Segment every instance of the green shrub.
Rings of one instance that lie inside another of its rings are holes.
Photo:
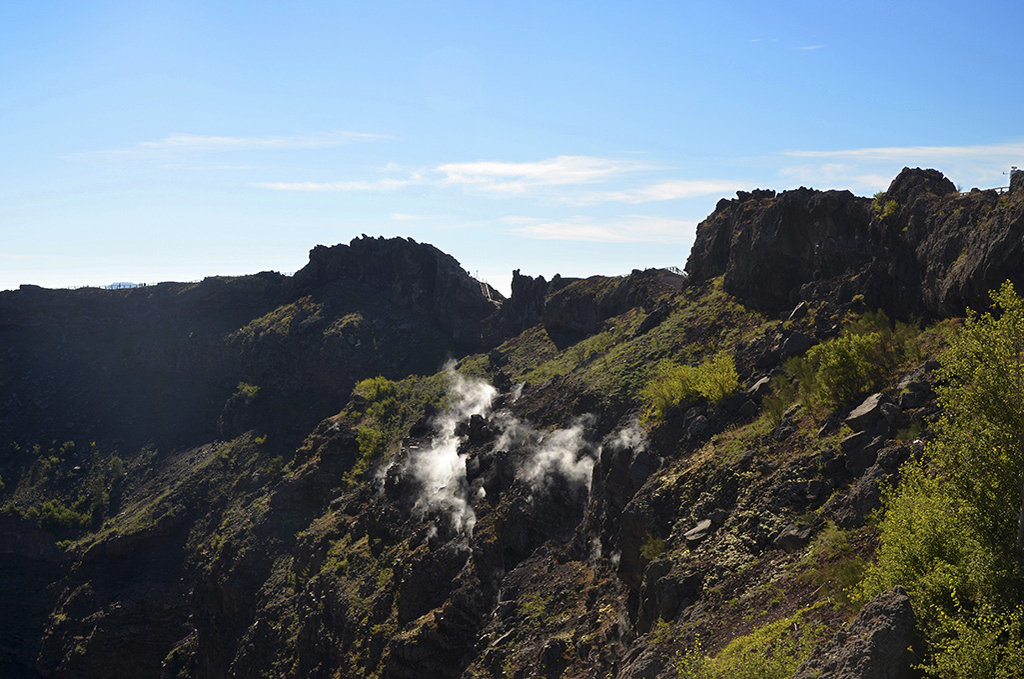
[[[662,361],[655,370],[654,377],[650,379],[642,390],[640,396],[647,406],[646,418],[662,420],[669,408],[681,402],[704,398],[715,404],[735,392],[739,385],[733,357],[727,352],[722,351],[696,366],[681,365],[671,360]]]
[[[352,392],[363,412],[347,411],[348,425],[355,427],[359,454],[354,466],[346,475],[346,482],[353,484],[407,434],[411,425],[423,416],[428,403],[442,405],[451,377],[446,372],[427,377],[412,376],[396,382],[380,376],[363,380],[356,384]]]
[[[396,383],[382,376],[372,377],[358,382],[353,389],[353,394],[361,397],[372,403],[380,403],[395,395],[396,391]]]
[[[70,530],[87,525],[90,519],[90,515],[78,512],[66,506],[60,501],[56,499],[50,499],[38,506],[36,518],[40,526],[48,530]]]
[[[876,389],[887,374],[886,366],[888,362],[882,336],[877,331],[865,334],[844,334],[832,340],[815,345],[807,353],[807,361],[815,368],[815,376],[813,396],[814,400],[832,409],[838,408],[850,403],[856,398]]]
[[[351,471],[352,476],[359,475],[366,471],[374,461],[383,455],[387,448],[387,441],[385,435],[378,430],[368,427],[357,427],[356,435],[359,452],[359,456]]]
[[[882,387],[900,363],[909,359],[918,360],[920,351],[917,345],[918,327],[898,322],[893,326],[882,310],[865,314],[847,324],[840,336],[813,346],[804,356],[790,358],[784,365],[784,374],[772,378],[773,394],[766,399],[766,409],[775,421],[795,399],[815,410],[829,412],[851,405],[857,399]]]
[[[664,539],[653,536],[649,536],[642,546],[640,552],[642,557],[648,561],[652,561],[658,558],[664,551]]]
[[[894,200],[885,200],[886,192],[880,192],[875,194],[872,204],[874,213],[877,218],[886,218],[895,214],[899,208],[898,202]]]
[[[260,390],[259,386],[240,381],[237,385],[232,397],[240,401],[246,403],[251,403],[258,395]]]
[[[803,609],[793,615],[756,628],[750,634],[734,639],[714,658],[704,655],[698,639],[694,647],[678,656],[676,668],[679,679],[788,679],[810,654],[825,632],[824,626],[811,623],[803,618],[808,609]]]
[[[996,580],[996,566],[992,552],[978,537],[973,511],[955,494],[946,492],[948,483],[918,461],[911,461],[902,468],[903,480],[898,489],[888,491],[884,501],[886,510],[881,520],[877,563],[868,566],[858,597],[862,602],[895,585],[903,585],[910,594],[916,610],[926,626],[935,626],[939,611],[954,612],[959,605],[959,598],[974,600],[992,589]]]

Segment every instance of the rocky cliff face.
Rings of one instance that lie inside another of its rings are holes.
[[[938,416],[930,352],[943,332],[919,327],[921,350],[898,354],[872,391],[828,406],[785,398],[798,385],[783,363],[837,337],[844,323],[887,323],[862,313],[879,306],[900,317],[940,318],[983,303],[987,288],[1019,276],[1022,193],[958,192],[936,171],[906,170],[875,201],[836,191],[750,192],[722,202],[700,226],[686,276],[653,269],[618,278],[546,279],[515,274],[509,301],[472,279],[447,254],[407,239],[363,239],[310,252],[310,263],[292,278],[272,274],[118,291],[49,291],[33,288],[0,294],[1,432],[0,596],[15,614],[0,616],[0,673],[29,677],[565,677],[674,678],[698,661],[717,671],[751,652],[776,659],[795,676],[912,676],[919,645],[905,593],[890,591],[858,611],[846,588],[875,547],[876,531],[866,520],[905,461],[918,455]],[[651,418],[644,413],[665,360],[698,366],[723,351],[733,360],[739,387],[720,400],[690,395]],[[449,355],[460,361],[437,372]]]
[[[714,213],[699,225],[695,244],[687,264],[687,271],[696,282],[724,275],[725,289],[757,307],[775,310],[792,308],[798,301],[829,298],[843,303],[861,294],[870,306],[880,306],[901,317],[923,313],[939,316],[962,312],[966,306],[983,307],[987,302],[987,292],[1008,278],[1020,285],[1021,240],[1024,233],[1024,193],[1017,189],[999,196],[995,190],[959,194],[953,184],[937,171],[905,168],[874,201],[843,192],[802,189],[776,194],[770,191],[739,192],[737,199],[720,201]]]

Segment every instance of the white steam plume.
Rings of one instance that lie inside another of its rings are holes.
[[[589,494],[593,467],[595,462],[591,450],[584,437],[584,430],[590,417],[585,416],[576,420],[567,429],[558,429],[542,435],[523,463],[519,476],[536,492],[547,489],[554,477],[560,476],[576,487],[584,486]]]
[[[632,450],[638,452],[645,450],[647,445],[646,437],[642,429],[635,420],[627,426],[620,430],[612,437],[608,440],[608,444],[620,450]]]
[[[471,502],[466,476],[466,455],[459,453],[461,439],[455,434],[458,423],[475,415],[487,416],[497,392],[495,388],[482,380],[465,378],[448,365],[447,369],[451,378],[450,393],[454,399],[454,403],[434,420],[436,434],[427,447],[411,451],[407,469],[421,484],[421,494],[414,506],[414,511],[422,515],[439,510],[449,515],[453,531],[471,535],[476,519]]]

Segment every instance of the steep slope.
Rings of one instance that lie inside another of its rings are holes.
[[[803,676],[871,666],[908,672],[923,651],[904,593],[890,591],[865,607],[847,590],[876,549],[877,531],[867,519],[904,461],[918,457],[937,420],[934,359],[966,304],[983,305],[983,291],[1009,277],[1017,282],[1024,191],[959,194],[935,171],[906,170],[874,201],[842,192],[752,192],[724,202],[700,225],[685,277],[661,269],[576,280],[515,275],[510,301],[472,281],[449,256],[412,241],[368,239],[312,251],[308,266],[291,279],[273,274],[130,291],[24,291],[0,297],[5,385],[15,395],[1,421],[13,446],[2,460],[1,586],[16,615],[0,622],[0,663],[10,676],[97,677],[661,677],[722,675]],[[149,395],[149,383],[172,386],[201,400],[186,407]],[[108,333],[60,336],[57,330],[78,324]],[[79,419],[53,422],[51,406]],[[64,391],[40,402],[68,373]],[[113,412],[100,411],[96,398],[112,399]]]

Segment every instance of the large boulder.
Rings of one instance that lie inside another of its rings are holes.
[[[916,679],[921,673],[914,666],[920,662],[923,647],[916,625],[916,620],[909,597],[902,587],[897,587],[879,595],[865,606],[855,619],[825,644],[818,647],[793,675],[792,679],[817,679],[825,677],[832,679]]]

